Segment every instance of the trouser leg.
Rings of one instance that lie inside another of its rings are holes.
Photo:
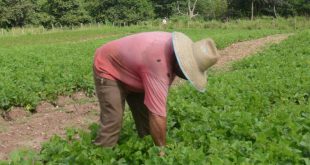
[[[95,80],[96,92],[100,106],[100,129],[96,138],[93,144],[106,147],[110,147],[115,146],[119,138],[120,130],[121,132],[123,114],[125,103],[125,91],[122,86],[120,82],[106,79],[105,78],[101,78],[95,75]]]
[[[138,134],[141,138],[145,136],[150,134],[149,119],[148,112],[148,108],[145,106],[144,101],[144,93],[129,93],[127,96],[126,100],[129,106],[133,116]]]

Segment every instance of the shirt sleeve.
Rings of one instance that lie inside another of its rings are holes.
[[[154,114],[161,116],[166,117],[166,105],[168,92],[169,84],[165,83],[166,82],[162,80],[156,76],[147,73],[143,73],[142,76],[143,84],[145,93],[144,102],[144,103],[150,111]]]

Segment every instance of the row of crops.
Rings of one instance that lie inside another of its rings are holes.
[[[104,27],[106,28],[58,32],[35,35],[8,36],[0,37],[0,110],[8,110],[13,106],[22,106],[31,111],[35,110],[36,106],[40,101],[45,100],[53,102],[58,95],[69,95],[76,91],[82,90],[91,95],[93,92],[92,71],[91,67],[95,49],[105,42],[118,38],[122,36],[141,31],[143,30],[139,27],[131,28],[114,28]],[[198,29],[194,30],[186,29],[179,29],[186,33],[196,40],[206,37],[213,37],[216,41],[219,47],[222,48],[234,42],[253,38],[257,38],[268,35],[283,32],[279,30],[242,30],[238,29],[230,30],[225,29],[211,30]],[[150,30],[157,30],[155,29],[147,29]]]
[[[135,132],[132,118],[127,109],[119,145],[111,149],[104,149],[91,144],[99,127],[96,123],[90,126],[90,131],[68,129],[66,138],[54,137],[44,144],[40,152],[28,151],[18,151],[12,154],[10,160],[2,163],[21,164],[138,164],[310,164],[310,70],[310,30],[296,33],[278,45],[274,45],[259,54],[235,63],[231,72],[210,72],[207,92],[203,94],[197,92],[187,84],[170,90],[168,102],[168,124],[166,157],[157,157],[159,149],[153,145],[151,137],[139,139]],[[1,48],[1,66],[5,68],[5,72],[1,69],[1,100],[1,108],[7,108],[13,105],[33,105],[41,99],[50,99],[59,94],[68,94],[76,90],[84,90],[92,92],[91,72],[92,50],[103,43],[115,37],[74,44],[52,44],[32,45],[21,47]],[[234,31],[216,30],[182,30],[195,40],[209,36],[213,37],[221,48],[235,41],[259,37],[277,32],[275,31],[264,31],[238,30]]]

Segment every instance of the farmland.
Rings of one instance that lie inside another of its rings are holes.
[[[0,63],[1,67],[0,88],[0,108],[6,110],[13,106],[20,106],[27,107],[28,110],[34,110],[37,104],[43,100],[53,101],[59,95],[68,95],[75,91],[83,90],[89,94],[93,94],[93,88],[91,67],[94,50],[102,44],[113,39],[136,32],[142,31],[142,28],[118,28],[106,27],[108,28],[86,30],[82,31],[73,31],[35,35],[7,36],[0,38]],[[182,31],[191,36],[194,41],[205,37],[213,37],[220,49],[234,42],[261,37],[272,34],[280,33],[281,30],[268,29],[264,30],[228,29],[215,29],[211,30],[197,29],[196,30],[180,29]],[[146,29],[149,31],[157,29]]]
[[[310,74],[309,70],[310,62],[310,30],[300,30],[278,45],[273,45],[258,54],[235,63],[230,71],[220,72],[209,71],[207,92],[202,94],[197,92],[188,84],[181,85],[170,90],[168,101],[168,124],[166,157],[156,157],[159,149],[153,145],[151,137],[139,139],[133,128],[133,121],[130,114],[126,113],[119,145],[112,149],[103,149],[92,145],[91,140],[95,137],[98,125],[92,124],[89,131],[72,128],[68,129],[66,138],[55,136],[43,145],[40,152],[30,151],[18,151],[12,154],[9,161],[2,163],[25,164],[97,164],[264,164],[310,164],[310,99]],[[0,91],[0,108],[7,112],[12,106],[23,106],[27,110],[34,111],[37,104],[44,100],[52,102],[60,95],[69,95],[77,91],[83,91],[92,96],[93,86],[91,68],[94,50],[102,44],[111,40],[136,32],[157,30],[159,29],[137,27],[119,28],[104,27],[91,29],[50,33],[33,35],[7,36],[0,37]],[[223,48],[235,42],[257,38],[273,34],[292,32],[288,30],[276,29],[262,29],[258,30],[234,28],[230,29],[185,29],[176,29],[187,34],[195,41],[206,37],[212,37],[219,48]]]

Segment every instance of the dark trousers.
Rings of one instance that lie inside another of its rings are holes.
[[[96,138],[94,144],[106,147],[111,147],[115,145],[118,141],[122,125],[123,114],[125,107],[125,99],[128,104],[132,113],[135,123],[138,134],[141,137],[143,137],[150,134],[149,123],[148,110],[144,103],[144,93],[136,93],[127,91],[122,83],[122,82],[99,77],[94,72],[94,78],[96,90],[96,94],[100,105],[100,129]]]

